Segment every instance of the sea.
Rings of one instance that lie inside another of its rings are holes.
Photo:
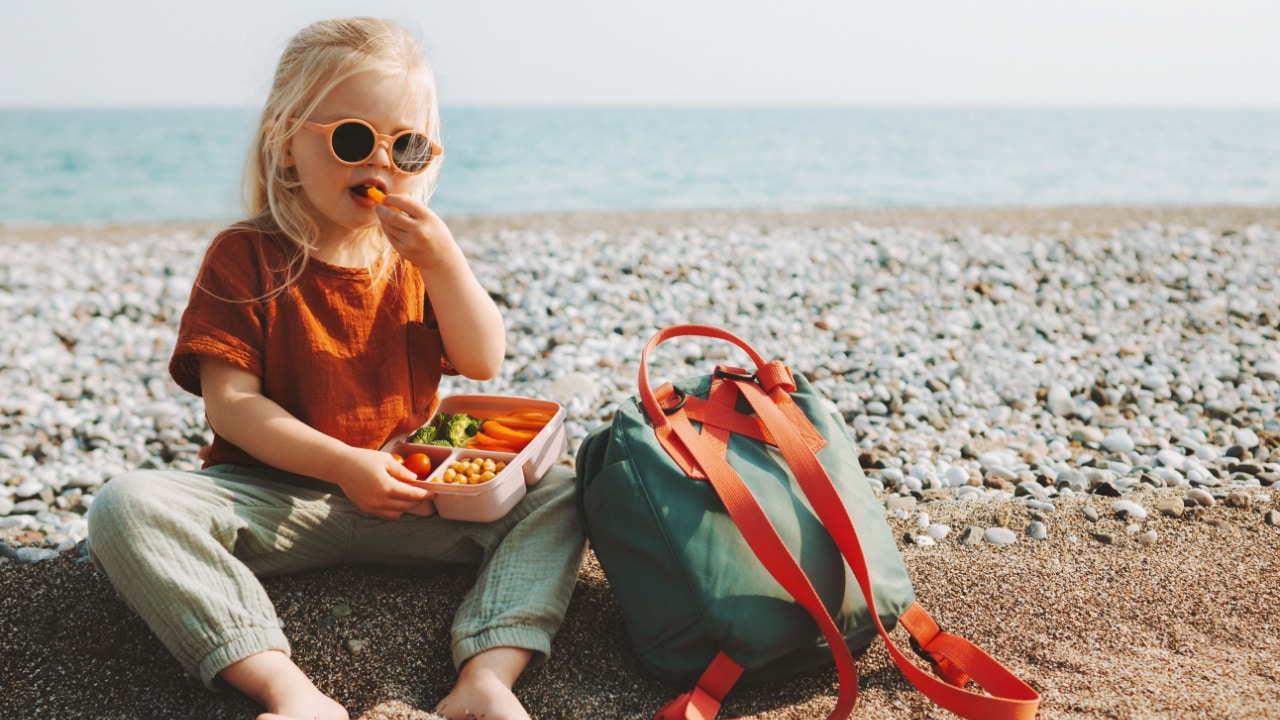
[[[1148,204],[1280,205],[1280,108],[771,107],[520,108],[443,107],[445,162],[432,206],[444,216],[565,211],[726,208],[1011,207]],[[0,226],[234,219],[240,216],[240,177],[257,111],[255,109],[0,110]]]

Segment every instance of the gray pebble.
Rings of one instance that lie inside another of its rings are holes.
[[[1088,481],[1084,474],[1076,470],[1068,469],[1059,473],[1055,483],[1055,487],[1060,490],[1065,488],[1069,488],[1074,492],[1083,492],[1087,491],[1089,486]]]
[[[52,549],[32,546],[21,547],[16,550],[16,559],[23,562],[32,563],[40,562],[51,559],[57,556],[58,552]]]
[[[1002,527],[987,528],[983,534],[984,539],[991,544],[1000,545],[1006,545],[1016,542],[1017,536],[1012,530]]]
[[[1037,521],[1033,521],[1026,527],[1025,534],[1033,539],[1040,540],[1047,538],[1047,528],[1043,522]]]
[[[1099,518],[1099,512],[1091,506],[1086,505],[1082,507],[1082,514],[1091,522],[1097,522]]]

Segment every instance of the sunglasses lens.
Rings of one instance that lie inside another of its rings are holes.
[[[368,127],[359,123],[349,122],[341,125],[334,129],[331,142],[334,154],[341,160],[348,163],[359,163],[369,158],[373,153],[376,140],[373,131]]]
[[[425,169],[432,159],[431,142],[427,136],[417,133],[407,133],[397,137],[393,145],[392,158],[394,163],[403,173],[416,173]]]

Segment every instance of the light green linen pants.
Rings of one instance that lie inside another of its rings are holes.
[[[462,600],[452,626],[452,655],[456,667],[481,651],[504,645],[533,650],[535,666],[549,656],[551,641],[563,619],[585,550],[572,471],[553,467],[505,517],[491,523],[471,523],[408,515],[392,521],[362,513],[330,484],[273,470],[223,465],[198,472],[143,470],[115,477],[104,485],[88,512],[90,555],[121,595],[189,672],[211,687],[218,672],[234,662],[269,649],[291,652],[273,607],[258,578],[348,563],[418,566],[447,563],[479,565],[477,582]]]

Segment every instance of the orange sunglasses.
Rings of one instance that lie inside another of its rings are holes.
[[[332,157],[344,165],[358,165],[366,163],[384,143],[388,149],[392,164],[400,173],[417,174],[425,171],[432,161],[443,153],[441,146],[422,133],[406,130],[394,135],[379,134],[367,121],[353,118],[340,120],[326,124],[298,118],[290,118],[291,122],[298,122],[305,128],[325,135]]]

